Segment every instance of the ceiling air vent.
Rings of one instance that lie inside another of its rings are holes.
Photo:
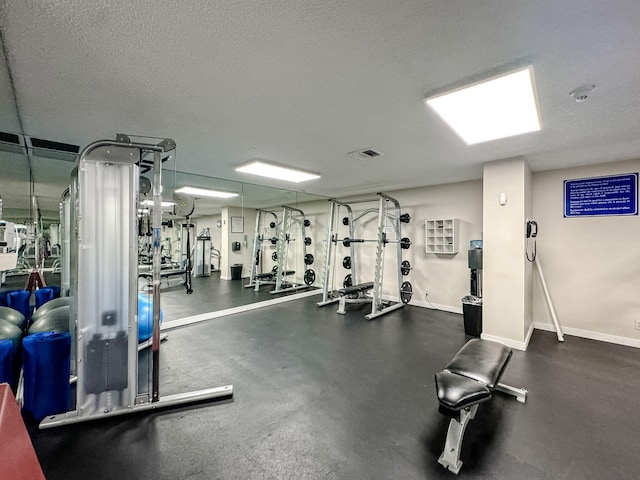
[[[359,160],[368,160],[384,155],[383,153],[370,148],[365,149],[347,153],[348,155],[355,158]]]
[[[2,151],[20,154],[24,154],[25,152],[24,145],[21,136],[16,134],[4,132],[0,132],[0,151]]]
[[[80,150],[80,146],[69,144],[32,137],[25,137],[27,141],[27,145],[33,156],[49,158],[67,161],[75,161]]]

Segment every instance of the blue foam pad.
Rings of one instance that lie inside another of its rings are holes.
[[[9,339],[0,340],[0,383],[7,383],[12,384],[12,373],[13,351],[13,342]]]
[[[24,356],[24,401],[23,410],[30,414],[36,421],[40,421],[47,416],[65,412],[69,409],[70,397],[70,387],[69,383],[70,371],[70,359],[71,333],[64,333],[44,332],[28,336],[23,340]]]

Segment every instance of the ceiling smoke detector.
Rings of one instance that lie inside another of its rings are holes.
[[[370,148],[366,148],[366,149],[350,152],[349,151],[348,155],[355,158],[359,160],[368,160],[384,155],[383,153]]]
[[[570,92],[570,95],[576,102],[581,103],[587,100],[590,95],[595,89],[595,85],[584,85],[577,88]]]

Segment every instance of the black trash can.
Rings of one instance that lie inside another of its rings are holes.
[[[242,278],[242,273],[243,265],[241,264],[234,264],[230,266],[231,270],[231,279],[234,280],[241,280]]]
[[[469,295],[462,298],[463,308],[463,317],[465,334],[467,335],[479,337],[482,332],[482,299],[483,298]]]

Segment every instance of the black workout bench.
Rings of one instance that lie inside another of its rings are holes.
[[[499,383],[512,355],[512,349],[499,343],[480,339],[472,339],[463,346],[448,364],[443,371],[435,374],[435,381],[439,405],[439,412],[451,418],[447,433],[444,450],[437,462],[457,475],[463,463],[460,459],[460,451],[465,429],[470,420],[473,419],[480,403],[490,400],[495,389],[513,396],[522,403],[526,402],[527,390],[509,386]]]
[[[372,281],[343,288],[338,290],[339,297],[339,307],[337,313],[340,314],[346,314],[346,303],[370,303],[372,298],[365,297],[366,292],[367,292],[373,288],[374,284]],[[353,295],[357,295],[357,298],[348,298]]]

